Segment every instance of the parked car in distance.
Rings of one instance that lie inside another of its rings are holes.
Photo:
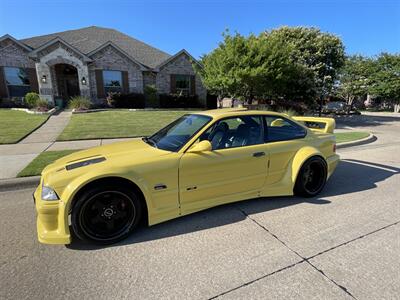
[[[332,113],[336,114],[345,113],[346,111],[346,103],[338,101],[331,101],[333,102],[328,102],[323,108],[323,113]]]
[[[328,102],[322,109],[322,113],[324,114],[347,115],[357,115],[361,113],[356,109],[356,107],[355,106],[351,107],[344,102],[338,101],[331,101],[333,102]]]
[[[339,157],[335,152],[336,147],[334,134],[335,122],[333,118],[301,117],[291,117],[280,113],[254,110],[238,109],[219,109],[186,114],[151,136],[93,148],[68,155],[52,163],[43,170],[40,183],[34,194],[37,214],[37,233],[40,242],[50,244],[70,244],[72,230],[77,238],[99,244],[112,244],[126,237],[142,222],[151,225],[226,203],[262,197],[290,195],[313,197],[321,191],[338,164]]]

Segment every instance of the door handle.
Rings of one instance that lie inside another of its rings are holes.
[[[265,152],[255,152],[254,154],[253,152],[253,157],[258,157],[265,156]]]

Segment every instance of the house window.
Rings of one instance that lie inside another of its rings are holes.
[[[122,72],[120,71],[116,71],[104,70],[103,73],[103,78],[105,94],[112,92],[122,92],[122,86],[123,88],[122,81]]]
[[[8,67],[4,67],[4,72],[7,86],[9,95],[9,97],[24,97],[27,93],[31,91],[30,83],[28,75],[25,69],[24,68]]]
[[[189,95],[191,90],[191,80],[190,75],[175,75],[176,93],[179,94]]]

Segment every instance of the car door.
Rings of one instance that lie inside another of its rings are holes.
[[[288,119],[278,116],[265,116],[265,140],[269,155],[269,160],[268,176],[266,182],[266,188],[271,185],[278,184],[284,179],[285,174],[287,174],[288,169],[291,165],[291,161],[296,153],[304,144],[304,140],[307,130]]]
[[[261,117],[248,115],[228,118],[218,121],[205,132],[199,140],[208,139],[213,146],[213,150],[200,153],[185,153],[181,158],[179,170],[179,183],[181,212],[184,214],[220,204],[248,198],[256,197],[265,183],[267,171],[267,158],[266,145],[263,140],[263,123]]]

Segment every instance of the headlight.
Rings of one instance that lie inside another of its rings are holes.
[[[47,201],[59,200],[59,199],[55,191],[51,188],[46,186],[42,186],[41,199]]]

